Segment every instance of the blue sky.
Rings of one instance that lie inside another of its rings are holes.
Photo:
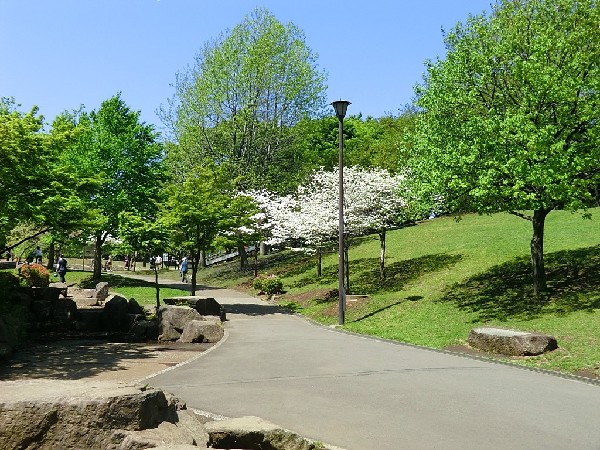
[[[442,28],[448,30],[459,21],[464,21],[470,13],[490,12],[490,0],[140,0],[0,0],[0,96],[13,97],[26,110],[36,104],[49,123],[60,111],[76,109],[83,104],[88,111],[98,108],[102,101],[121,91],[123,100],[133,109],[141,111],[141,120],[162,127],[155,110],[173,94],[172,84],[178,71],[185,69],[205,43],[239,23],[257,6],[265,7],[281,22],[292,22],[305,32],[308,45],[319,55],[318,65],[328,73],[328,100],[346,99],[352,102],[347,114],[380,117],[389,112],[395,113],[412,99],[414,85],[422,79],[425,60],[444,56]]]

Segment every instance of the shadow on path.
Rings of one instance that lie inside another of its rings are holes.
[[[21,349],[6,363],[0,369],[0,381],[6,381],[18,379],[44,379],[77,380],[98,375],[108,372],[125,371],[140,364],[155,363],[165,368],[170,366],[169,357],[164,354],[183,350],[202,352],[215,344],[193,344],[187,345],[130,343],[89,340],[77,340],[75,341],[60,341],[33,345]]]

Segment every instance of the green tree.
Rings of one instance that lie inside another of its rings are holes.
[[[324,107],[325,75],[317,69],[315,54],[307,47],[303,32],[292,23],[282,24],[265,9],[256,9],[231,31],[206,44],[197,57],[194,67],[176,77],[175,92],[169,111],[163,111],[163,120],[172,127],[177,145],[173,150],[179,152],[179,164],[185,164],[185,154],[192,154],[195,160],[209,159],[229,168],[231,178],[239,178],[243,188],[279,186],[285,174],[276,166],[285,160],[279,157],[294,140],[293,126],[303,118],[317,115]]]
[[[54,122],[50,133],[43,132],[43,117],[37,114],[37,108],[26,114],[18,112],[13,100],[3,99],[0,103],[0,146],[3,163],[0,168],[0,177],[6,185],[0,191],[0,247],[12,248],[46,233],[52,235],[67,234],[79,228],[86,219],[89,212],[81,198],[93,183],[91,179],[80,179],[74,176],[63,163],[62,150],[76,133],[76,129],[66,126],[58,117]],[[6,240],[7,230],[15,228],[19,224],[24,224],[16,230],[9,245]],[[49,254],[49,266],[53,259],[53,255]]]
[[[189,176],[181,182],[172,184],[167,187],[167,198],[160,213],[170,231],[173,247],[181,250],[189,257],[192,270],[192,295],[195,295],[197,272],[202,253],[210,249],[219,232],[222,231],[224,212],[227,206],[227,196],[222,193],[215,173],[209,168],[198,167],[195,173]]]
[[[119,234],[124,244],[137,251],[140,250],[145,254],[152,255],[162,254],[168,245],[169,239],[169,233],[165,224],[161,221],[154,218],[150,220],[146,217],[141,217],[131,212],[124,212],[119,215]],[[160,286],[158,282],[158,265],[154,263],[154,268],[156,299],[156,313],[160,307]]]
[[[43,116],[39,115],[37,106],[27,113],[18,112],[18,106],[12,98],[0,98],[0,249],[5,249],[7,243],[6,238],[11,229],[20,221],[33,220],[38,213],[38,208],[44,201],[47,176],[50,165],[50,155],[45,143],[45,136],[43,132]]]
[[[163,146],[157,141],[158,135],[150,125],[140,122],[139,113],[131,110],[118,94],[103,102],[98,110],[90,113],[80,112],[73,119],[84,129],[62,155],[70,171],[78,177],[100,177],[101,183],[85,198],[87,207],[96,213],[93,221],[85,231],[93,236],[95,248],[94,263],[94,277],[99,278],[101,274],[102,247],[108,236],[118,237],[119,223],[119,214],[126,212],[134,213],[141,217],[149,217],[155,215],[160,192],[164,181]]]
[[[417,88],[417,104],[422,110],[418,120],[416,135],[420,161],[420,172],[425,175],[434,193],[441,194],[452,210],[486,212],[507,211],[532,220],[531,254],[534,292],[538,294],[547,289],[543,252],[545,218],[554,209],[580,210],[591,204],[593,188],[600,181],[600,41],[599,36],[600,10],[597,0],[505,0],[496,3],[491,14],[471,17],[463,24],[459,23],[445,38],[448,56],[443,60],[429,62],[423,84]]]

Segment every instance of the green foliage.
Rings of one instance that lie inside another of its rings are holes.
[[[261,293],[266,294],[270,296],[274,294],[279,294],[283,292],[283,282],[278,276],[271,274],[261,274],[255,278],[252,283],[253,288],[257,290]]]
[[[1,271],[0,274],[0,295],[5,295],[7,292],[19,287],[20,284],[19,277],[11,272]]]
[[[452,212],[474,211],[484,213],[501,211],[516,212],[533,209],[533,232],[531,255],[534,290],[538,295],[547,288],[543,257],[545,216],[554,209],[579,210],[594,204],[593,191],[600,182],[600,42],[598,35],[600,12],[596,0],[505,0],[497,3],[491,15],[470,17],[465,24],[459,24],[446,36],[447,58],[428,63],[424,84],[417,89],[417,104],[422,110],[417,122],[416,133],[417,154],[414,165],[432,194],[441,195]]]
[[[470,17],[465,24],[458,24],[445,38],[448,53],[446,59],[428,63],[424,83],[417,88],[417,104],[422,110],[417,123],[416,141],[419,154],[415,160],[423,177],[436,194],[441,194],[453,211],[489,212],[564,208],[577,209],[591,205],[591,191],[600,181],[600,43],[597,25],[600,21],[600,11],[595,0],[506,0],[497,3],[491,15]]]
[[[43,119],[35,106],[29,113],[23,113],[16,110],[20,105],[15,104],[14,99],[8,98],[0,98],[0,178],[3,182],[5,187],[0,190],[0,250],[6,243],[6,235],[18,221],[35,219],[38,213],[38,209],[43,202],[46,194],[46,183],[49,178],[50,157],[42,131]]]
[[[226,162],[232,178],[237,178],[243,189],[268,187],[273,190],[286,182],[287,173],[279,165],[287,163],[290,145],[295,136],[291,127],[304,117],[314,117],[323,109],[325,101],[325,75],[316,66],[316,55],[307,47],[303,32],[292,23],[282,24],[265,9],[257,8],[229,32],[206,44],[197,56],[195,65],[186,72],[178,74],[175,85],[174,110],[164,112],[163,120],[172,126],[177,144],[168,150],[174,156],[170,160],[175,172],[184,171],[188,162],[209,159],[219,164]]]
[[[49,273],[47,269],[43,266],[39,264],[34,263],[32,264],[25,264],[19,267],[19,278],[25,282],[28,286],[33,287],[47,287],[49,284]]]
[[[119,215],[125,211],[147,219],[156,217],[157,206],[156,202],[159,198],[164,177],[163,168],[163,147],[158,141],[158,135],[151,126],[139,121],[140,113],[131,110],[118,94],[103,102],[98,110],[88,113],[80,111],[71,118],[72,139],[60,155],[67,170],[80,180],[97,180],[101,182],[92,184],[82,197],[86,208],[92,216],[85,229],[85,234],[95,236],[96,253],[95,276],[99,278],[101,265],[99,259],[102,252],[101,248],[109,234],[117,238],[119,227]],[[64,120],[57,125],[66,133],[70,130],[68,124]]]

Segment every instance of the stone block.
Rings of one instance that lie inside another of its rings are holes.
[[[101,282],[96,285],[95,293],[95,297],[97,302],[103,302],[108,298],[109,294],[109,284],[106,282]]]
[[[105,302],[102,314],[102,327],[104,331],[128,331],[130,326],[130,318],[128,314],[128,306],[129,308],[128,300],[123,297],[116,295],[111,295]]]
[[[315,444],[292,432],[283,429],[276,425],[257,417],[249,416],[206,423],[205,427],[209,435],[209,439],[208,446],[212,448],[245,449],[261,449],[294,450],[315,450],[318,448]]]
[[[159,331],[159,340],[164,341],[175,341],[179,339],[185,327],[186,323],[193,320],[201,320],[201,316],[196,310],[186,306],[164,306],[159,309],[158,315]]]
[[[205,316],[214,316],[219,317],[222,321],[226,321],[226,314],[222,305],[219,304],[215,299],[210,297],[190,296],[182,296],[180,297],[174,297],[164,298],[163,302],[168,305],[181,306],[187,306],[194,309],[199,312],[200,315]]]
[[[535,356],[558,348],[556,339],[552,336],[539,333],[533,333],[489,327],[483,327],[471,330],[468,339],[468,343],[473,347],[487,352],[513,356]]]
[[[179,339],[178,342],[187,343],[203,343],[201,342],[214,343],[222,339],[224,332],[219,319],[215,318],[214,319],[194,320],[187,322]]]

